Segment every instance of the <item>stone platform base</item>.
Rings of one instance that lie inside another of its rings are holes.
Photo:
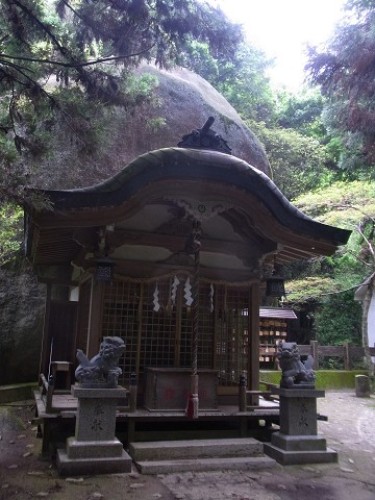
[[[66,452],[63,450],[58,450],[57,457],[57,467],[59,472],[62,476],[85,475],[111,474],[114,473],[126,473],[131,472],[131,466],[132,462],[128,454],[123,450],[122,457],[108,458],[95,458],[73,459],[68,458]]]
[[[130,472],[132,461],[130,457],[123,448],[122,443],[115,438],[114,440],[97,442],[89,441],[78,441],[74,438],[67,439],[67,447],[66,451],[62,449],[57,450],[57,469],[61,475],[73,475],[86,474],[91,475],[124,472]]]
[[[280,432],[275,432],[272,436],[271,443],[264,443],[264,450],[265,454],[274,459],[279,463],[283,465],[305,464],[312,463],[328,463],[337,462],[338,458],[337,452],[326,447],[326,440],[320,436],[314,435],[287,435]]]

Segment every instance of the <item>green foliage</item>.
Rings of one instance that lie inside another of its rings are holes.
[[[184,56],[183,66],[195,72],[215,86],[222,80],[219,75],[220,71],[220,61],[217,60],[210,51],[207,43],[200,42],[196,40],[192,40]]]
[[[337,285],[332,277],[328,275],[319,275],[315,276],[306,276],[299,279],[295,279],[286,282],[285,287],[286,287],[287,301],[292,304],[301,303],[312,302],[316,303],[323,296],[334,291],[337,291]]]
[[[336,255],[315,260],[315,265],[306,266],[305,273],[298,269],[302,281],[290,282],[291,293],[287,300],[298,301],[303,301],[307,298],[317,298],[328,293],[340,292],[359,285],[364,278],[372,272],[375,266],[374,252],[375,182],[355,181],[349,182],[339,181],[325,188],[306,193],[294,200],[294,204],[306,214],[320,222],[352,230],[352,234],[346,246],[338,251]],[[296,276],[291,271],[291,278]]]
[[[356,345],[361,345],[362,334],[361,331],[361,325],[362,309],[360,304],[354,301],[354,291],[350,290],[345,292],[322,297],[320,307],[315,313],[316,338],[321,345],[340,345],[346,342]]]
[[[301,194],[309,190],[320,187],[324,183],[330,181],[332,174],[326,166],[327,154],[325,147],[320,144],[319,141],[311,137],[304,136],[294,129],[269,128],[263,123],[248,122],[249,126],[256,134],[264,145],[273,170],[273,180],[281,191],[290,199],[294,198]]]
[[[294,129],[305,135],[321,138],[325,133],[323,125],[321,121],[321,114],[323,110],[323,106],[324,102],[321,93],[316,89],[305,88],[298,94],[292,94],[288,92],[279,92],[276,105],[277,115],[277,125],[282,128]]]
[[[306,214],[319,221],[326,224],[333,225],[349,229],[353,229],[364,220],[370,219],[375,217],[375,181],[363,181],[357,180],[352,182],[338,181],[333,183],[323,189],[314,190],[304,194],[294,199],[293,203]]]
[[[375,183],[363,181],[338,181],[325,188],[306,193],[295,200],[295,205],[308,215],[323,223],[339,226],[353,231],[347,245],[339,250],[335,255],[318,259],[306,266],[304,270],[298,269],[296,274],[290,271],[291,278],[299,275],[299,279],[293,279],[286,284],[288,303],[303,303],[310,302],[314,304],[314,312],[316,337],[319,342],[326,345],[341,344],[346,341],[355,344],[361,344],[361,306],[352,298],[356,289],[375,268],[374,240],[375,222]]]
[[[1,266],[9,262],[20,250],[20,241],[22,241],[23,223],[23,213],[22,209],[11,204],[5,204],[0,207],[0,266]]]
[[[339,139],[341,146],[341,152],[339,160],[339,166],[346,171],[353,173],[366,173],[368,177],[373,177],[375,158],[375,129],[374,125],[375,105],[374,97],[375,83],[375,69],[373,56],[375,49],[375,11],[373,2],[362,0],[352,0],[347,3],[347,8],[350,12],[345,23],[337,28],[334,36],[325,52],[319,52],[315,49],[310,49],[310,60],[307,68],[312,82],[319,85],[323,93],[327,98],[323,116],[324,123],[331,135]]]
[[[249,119],[269,123],[273,123],[275,106],[274,97],[269,81],[266,75],[266,70],[272,64],[266,58],[263,52],[249,45],[242,45],[236,53],[235,59],[225,64],[221,63],[220,70],[218,77],[217,88],[240,114],[244,120]]]
[[[266,69],[271,65],[271,61],[267,59],[263,52],[248,44],[241,44],[235,52],[230,60],[214,57],[209,51],[208,44],[193,41],[183,60],[183,65],[197,73],[211,83],[230,103],[240,114],[243,119],[250,119],[272,123],[275,109],[274,96],[269,81],[266,75]]]

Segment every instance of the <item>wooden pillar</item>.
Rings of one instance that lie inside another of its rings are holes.
[[[349,370],[351,369],[350,350],[349,342],[345,342],[344,345],[344,368],[345,370]]]
[[[249,295],[249,323],[248,327],[249,331],[249,340],[248,344],[249,348],[248,357],[248,383],[247,385],[250,390],[258,390],[259,386],[259,305],[260,301],[259,292],[259,283],[257,281],[251,285]],[[258,404],[258,396],[251,396],[250,406]]]
[[[49,323],[50,325],[50,309],[51,295],[52,285],[48,282],[47,287],[45,309],[44,324],[43,333],[41,354],[40,356],[39,373],[43,373],[48,379],[49,371],[50,349],[51,349],[50,340]]]
[[[139,380],[140,374],[141,352],[142,343],[143,323],[143,313],[144,291],[144,285],[142,282],[140,285],[140,294],[138,306],[137,317],[138,324],[137,335],[137,345],[135,365],[135,371],[137,379],[137,385]]]
[[[313,340],[309,342],[310,343],[312,351],[312,355],[314,360],[313,368],[314,370],[318,370],[319,369],[319,365],[318,346],[318,342]]]

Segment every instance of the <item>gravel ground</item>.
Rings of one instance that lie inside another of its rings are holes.
[[[353,392],[343,391],[337,392],[327,391],[325,398],[318,400],[318,412],[328,416],[328,422],[319,421],[319,431],[327,440],[328,446],[339,452],[338,464],[307,465],[283,467],[277,464],[272,470],[239,472],[229,471],[171,474],[153,477],[139,475],[136,470],[129,474],[119,474],[61,479],[52,465],[40,459],[40,440],[36,438],[36,430],[30,422],[33,412],[33,402],[0,407],[0,500],[23,500],[42,497],[53,500],[92,500],[96,499],[119,500],[157,500],[225,500],[230,499],[251,500],[375,500],[375,397],[361,399],[354,396]]]

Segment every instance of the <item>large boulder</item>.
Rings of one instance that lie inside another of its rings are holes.
[[[232,154],[244,160],[265,173],[270,174],[270,166],[262,144],[244,123],[237,112],[220,93],[216,91],[212,85],[198,75],[186,69],[182,68],[166,71],[150,65],[143,65],[136,72],[140,74],[149,74],[155,77],[155,93],[158,99],[143,108],[142,112],[134,116],[131,129],[123,130],[123,138],[129,160],[134,158],[140,154],[150,150],[177,145],[182,136],[203,125],[209,116],[215,117],[215,121],[212,128],[225,139],[232,150]],[[164,121],[150,133],[150,123],[157,123],[159,117]]]
[[[95,184],[119,172],[131,161],[142,154],[155,149],[177,146],[183,136],[202,126],[211,115],[215,120],[211,129],[222,136],[232,150],[232,154],[244,160],[269,175],[270,166],[262,145],[225,98],[219,93],[205,80],[193,72],[180,68],[168,71],[160,69],[152,65],[142,65],[135,70],[135,78],[142,78],[131,85],[137,88],[147,88],[144,99],[138,99],[127,109],[116,107],[107,107],[99,122],[82,119],[76,116],[68,121],[66,117],[55,126],[52,134],[48,155],[38,159],[37,166],[38,178],[33,182],[36,187],[58,189],[80,187]],[[99,135],[100,139],[90,145],[90,127]]]

